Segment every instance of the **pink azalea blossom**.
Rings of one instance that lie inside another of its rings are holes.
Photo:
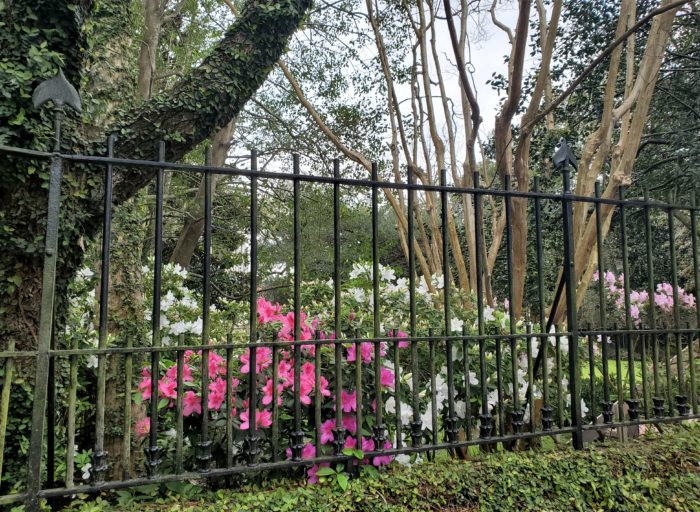
[[[398,330],[397,329],[396,336],[396,337],[401,338],[408,338],[408,333]],[[407,341],[399,341],[398,343],[398,347],[401,348],[405,348],[409,347],[409,342]]]
[[[281,306],[278,304],[274,305],[268,301],[263,297],[259,297],[257,303],[258,322],[263,324],[279,320],[278,319],[278,316],[281,310]]]
[[[141,393],[143,401],[150,400],[151,396],[151,379],[150,375],[143,377],[139,383],[138,387]]]
[[[183,397],[183,416],[189,416],[193,414],[201,414],[202,410],[201,403],[201,397],[197,395],[192,391],[186,391]]]
[[[344,445],[344,449],[355,449],[357,445],[357,441],[356,437],[346,436]]]
[[[222,405],[225,400],[226,396],[226,380],[219,378],[209,383],[208,387],[209,391],[208,400],[208,408],[211,410],[220,410]]]
[[[341,407],[344,413],[348,413],[356,410],[356,391],[349,393],[342,389],[341,394]]]
[[[136,435],[139,439],[143,438],[150,433],[150,422],[149,418],[144,418],[136,422],[135,427],[135,431]]]
[[[256,410],[256,428],[266,428],[272,425],[272,416],[270,410]],[[242,430],[246,430],[250,428],[249,415],[249,409],[244,410],[240,415],[241,424],[239,428]]]
[[[268,379],[263,389],[263,397],[262,401],[263,405],[268,405],[272,403],[273,397],[273,383],[272,379]],[[277,401],[278,405],[282,406],[282,399],[281,395],[284,389],[283,384],[277,384]]]
[[[346,415],[348,414],[344,415],[343,414],[342,423],[344,429],[352,434],[355,434],[357,429],[357,420],[355,415]]]
[[[389,455],[384,455],[382,456],[375,456],[372,461],[373,465],[378,467],[389,464],[393,461],[393,456]],[[392,445],[390,441],[386,440],[384,444],[384,450],[392,449]]]
[[[362,451],[365,452],[369,452],[374,451],[375,447],[375,443],[373,439],[372,438],[368,438],[362,437]]]
[[[166,377],[160,380],[158,386],[159,396],[163,398],[175,399],[177,397],[176,386],[176,382]]]
[[[189,382],[193,381],[192,368],[187,364],[183,364],[183,371],[182,376],[183,378],[183,382]],[[165,376],[174,381],[177,381],[177,365],[175,364],[169,368],[166,372]]]
[[[330,467],[330,463],[322,463],[319,465],[314,465],[308,469],[307,474],[308,480],[307,480],[309,484],[315,484],[319,482],[319,478],[316,475],[319,468],[326,467]]]
[[[272,363],[272,350],[268,347],[256,347],[256,373],[260,373]],[[240,369],[241,374],[246,374],[250,372],[250,350],[248,349],[240,356],[240,360],[243,365]]]
[[[224,358],[215,353],[210,351],[208,355],[208,366],[209,378],[215,378],[219,375],[226,375],[226,362]]]
[[[372,361],[372,356],[373,348],[371,342],[362,342],[360,348],[360,352],[361,358],[363,363],[368,364]],[[352,344],[347,350],[347,362],[354,362],[356,359],[355,352],[356,348],[356,344]]]
[[[311,443],[308,443],[302,448],[301,455],[302,460],[307,460],[312,459],[316,457],[316,450],[315,445]],[[286,451],[287,458],[290,459],[292,458],[292,452],[291,448],[287,448]]]
[[[330,419],[321,424],[320,430],[321,435],[320,440],[321,444],[326,444],[334,441],[335,437],[334,436],[333,430],[335,426],[335,420]]]
[[[382,386],[392,389],[394,388],[395,381],[395,376],[394,372],[382,366],[381,371],[381,377],[380,382]]]

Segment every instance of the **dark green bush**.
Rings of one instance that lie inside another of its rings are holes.
[[[535,453],[505,452],[483,456],[471,461],[444,461],[404,467],[395,465],[385,472],[352,480],[344,492],[336,483],[308,485],[292,479],[268,480],[263,483],[225,490],[201,492],[194,498],[191,489],[184,495],[152,498],[150,504],[122,493],[120,506],[103,499],[73,503],[72,510],[83,512],[109,510],[213,512],[228,511],[359,511],[376,512],[413,510],[420,511],[447,510],[516,511],[527,510],[550,511],[588,510],[633,511],[700,511],[700,426],[668,427],[664,435],[652,434],[627,444],[611,442],[579,452],[567,449]]]

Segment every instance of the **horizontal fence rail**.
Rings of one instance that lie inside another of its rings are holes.
[[[470,188],[451,186],[443,170],[439,185],[417,184],[410,169],[406,183],[380,181],[376,163],[369,180],[341,178],[339,160],[334,160],[332,177],[302,174],[299,156],[292,157],[291,172],[260,171],[253,151],[246,169],[210,166],[210,151],[203,166],[165,162],[165,143],[160,143],[158,162],[115,158],[113,137],[109,138],[106,157],[41,152],[0,146],[0,153],[14,158],[47,159],[51,169],[41,325],[37,349],[16,351],[12,345],[0,347],[4,381],[0,401],[0,438],[4,447],[14,380],[20,371],[35,373],[31,440],[28,447],[26,481],[6,484],[0,505],[21,501],[36,509],[38,500],[157,483],[217,478],[256,471],[279,471],[304,466],[311,479],[323,467],[341,465],[351,474],[362,464],[381,466],[415,457],[433,458],[439,450],[463,457],[470,446],[517,448],[550,436],[569,439],[576,448],[613,431],[622,438],[634,427],[700,418],[695,364],[700,317],[692,296],[680,288],[674,211],[687,211],[692,223],[693,290],[699,289],[696,207],[625,198],[622,187],[617,198],[603,198],[598,183],[593,197],[575,196],[570,191],[569,174],[574,162],[567,156],[556,165],[563,177],[562,193],[542,193],[536,180],[530,192],[482,187],[477,173]],[[96,299],[98,340],[95,347],[68,346],[53,317],[61,171],[78,164],[104,176],[99,294]],[[128,338],[122,346],[111,345],[109,318],[114,173],[136,172],[153,173],[155,186],[151,321],[150,339]],[[175,172],[195,173],[205,179],[201,314],[195,332],[164,337],[162,326],[165,312],[163,242],[166,175]],[[211,333],[213,216],[211,177],[218,174],[247,179],[249,266],[247,329],[215,340]],[[536,291],[528,319],[515,318],[514,308],[503,308],[497,321],[485,293],[484,202],[496,198],[503,201],[506,223],[504,247],[507,300],[512,304],[514,292],[512,201],[526,200],[535,255],[531,283]],[[291,182],[290,198],[293,220],[292,306],[285,312],[264,298],[258,279],[260,221],[258,188],[272,182]],[[303,301],[301,193],[307,183],[332,188],[328,226],[332,234],[333,271],[327,283],[330,317],[322,322],[307,315]],[[341,207],[344,194],[367,199],[371,210],[372,261],[368,268],[371,329],[357,332],[342,310],[348,269],[342,268]],[[401,191],[407,203],[405,308],[403,319],[383,318],[383,281],[379,247],[380,191]],[[418,302],[425,301],[424,278],[416,268],[417,194],[438,193],[442,277],[430,301],[437,319],[427,329]],[[595,323],[580,324],[576,306],[572,208],[577,202],[591,209],[597,221],[598,275],[585,302],[594,310]],[[456,270],[448,229],[452,198],[469,197],[474,209],[476,287],[470,305],[461,301],[452,275]],[[545,283],[543,207],[558,208],[556,236],[561,245],[561,280]],[[621,264],[620,276],[608,271],[601,225],[602,205],[615,206]],[[627,238],[632,228],[644,230],[647,282],[643,291],[632,291]],[[667,217],[668,255],[656,254],[650,217],[660,212]],[[670,284],[659,290],[653,267],[660,256],[670,261]],[[79,467],[73,447],[78,436],[93,443],[90,462]],[[79,392],[95,403],[89,423],[77,425]],[[78,371],[96,365],[94,389],[78,389]],[[122,396],[119,425],[106,413],[107,394]],[[611,296],[615,299],[620,318],[606,317]],[[107,430],[119,452],[114,454],[105,449]],[[643,223],[629,226],[630,212],[641,212]],[[567,319],[555,326],[556,311],[565,308]],[[660,319],[655,302],[669,314]],[[466,307],[473,321],[463,320]]]

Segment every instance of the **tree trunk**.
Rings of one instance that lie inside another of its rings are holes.
[[[186,219],[175,248],[170,258],[171,263],[176,263],[185,269],[189,268],[193,255],[204,229],[204,217],[205,181],[203,176],[193,202],[186,214]],[[235,130],[236,120],[234,119],[212,138],[212,165],[219,167],[224,166],[229,150],[232,136]],[[216,184],[221,175],[213,174],[211,180],[212,198],[216,188]]]
[[[291,34],[298,28],[311,4],[310,0],[295,0],[283,3],[266,0],[251,0],[245,4],[240,16],[207,58],[165,94],[160,95],[120,115],[110,132],[120,135],[115,150],[117,156],[156,160],[158,140],[166,140],[166,159],[176,162],[214,132],[230,122],[264,81],[272,67],[284,50]],[[46,223],[46,185],[48,178],[43,170],[45,162],[32,162],[3,156],[0,165],[6,178],[0,188],[0,217],[5,228],[0,243],[3,255],[0,271],[3,292],[0,296],[0,338],[4,346],[10,339],[14,339],[18,350],[32,349],[35,345],[40,307],[43,242]],[[62,197],[57,284],[58,299],[65,297],[66,285],[83,260],[83,239],[93,239],[101,227],[101,180],[86,180],[86,173],[99,171],[76,166],[66,170]],[[80,17],[75,15],[72,3],[53,2],[45,16],[26,20],[30,26],[36,25],[52,34],[58,12],[76,26],[76,37],[69,40],[56,34],[48,43],[49,49],[60,52],[67,64],[66,75],[76,86],[80,83],[78,73],[81,68],[80,45]],[[6,141],[37,149],[47,149],[48,134],[42,115],[31,106],[28,98],[41,77],[35,81],[24,83],[16,90],[9,90],[11,100],[3,99],[15,112],[20,102],[29,119]],[[116,207],[131,198],[153,178],[153,172],[131,169],[115,174],[114,198]],[[69,114],[65,124],[63,150],[102,154],[103,141],[85,143]],[[10,54],[22,63],[23,22],[6,27],[17,40],[19,50]],[[5,287],[7,280],[21,281],[21,286]],[[13,12],[20,12],[19,1],[13,7]],[[34,133],[28,133],[26,126],[34,128]],[[1,126],[7,125],[7,119],[2,119]]]

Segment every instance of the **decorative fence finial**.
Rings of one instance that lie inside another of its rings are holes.
[[[48,79],[39,84],[34,91],[32,97],[33,104],[35,108],[39,108],[45,103],[50,100],[54,102],[56,108],[61,108],[65,105],[69,106],[79,113],[81,113],[81,102],[79,94],[75,88],[65,77],[62,70],[59,69],[58,73],[54,78]]]
[[[553,160],[555,167],[559,168],[570,164],[572,167],[577,168],[577,160],[567,142],[565,138],[561,138],[559,146],[554,155]]]

